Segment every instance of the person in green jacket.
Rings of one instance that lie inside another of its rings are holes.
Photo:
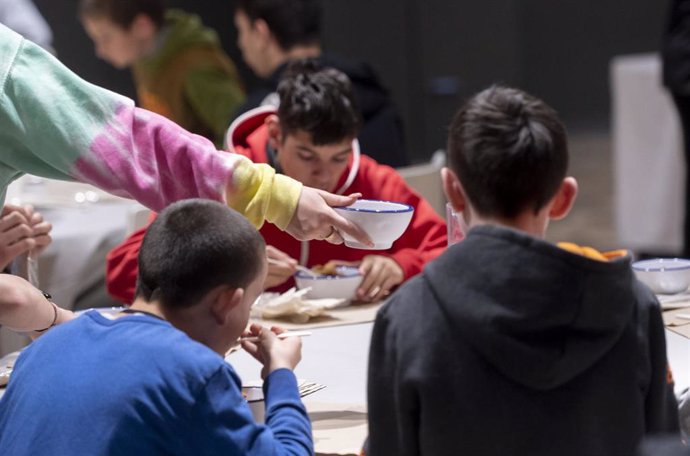
[[[217,147],[221,146],[225,131],[236,110],[245,99],[244,90],[234,63],[221,48],[216,32],[202,24],[198,16],[173,9],[166,10],[164,0],[80,0],[79,16],[87,33],[93,41],[97,56],[120,69],[131,68],[140,105],[144,108],[162,115],[174,121],[190,132],[201,135],[213,141]]]

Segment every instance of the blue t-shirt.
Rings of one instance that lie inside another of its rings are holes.
[[[313,453],[310,421],[300,399],[294,374],[286,369],[275,370],[265,381],[266,426],[255,423],[250,410],[242,395],[239,377],[222,357],[164,321],[145,315],[133,315],[111,320],[92,310],[73,321],[55,328],[29,346],[18,359],[6,392],[0,403],[0,454],[17,456],[70,455],[305,455]]]

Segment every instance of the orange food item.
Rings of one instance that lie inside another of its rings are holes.
[[[323,275],[336,276],[338,275],[336,268],[338,265],[336,262],[330,261],[323,265],[316,265],[310,269],[315,273]]]

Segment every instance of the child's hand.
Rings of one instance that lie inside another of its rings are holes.
[[[268,264],[268,271],[266,279],[264,283],[264,290],[281,284],[288,280],[297,270],[297,261],[285,253],[270,245],[266,247],[266,253]]]
[[[2,209],[0,216],[0,269],[6,268],[12,261],[17,256],[33,249],[36,245],[36,241],[33,237],[33,231],[30,220],[27,216],[25,209],[20,207],[7,204]]]
[[[393,287],[402,283],[404,276],[403,270],[397,262],[390,257],[378,255],[368,255],[363,258],[359,268],[360,272],[363,276],[363,280],[357,292],[357,299],[364,301],[377,301],[382,299],[389,295],[390,291]]]
[[[265,379],[272,371],[282,368],[293,370],[301,359],[301,339],[298,337],[290,337],[283,339],[279,339],[276,335],[285,331],[281,328],[277,327],[273,327],[269,330],[257,324],[252,324],[249,329],[241,336],[246,337],[259,337],[258,342],[242,341],[242,348],[250,354],[263,365],[261,376]]]
[[[33,210],[33,206],[26,206],[25,209],[27,216],[30,221],[31,227],[33,231],[33,237],[36,244],[31,252],[37,256],[45,250],[52,241],[50,234],[52,227],[50,223],[44,220],[42,214]]]

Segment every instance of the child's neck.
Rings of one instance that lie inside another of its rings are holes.
[[[491,224],[512,228],[516,230],[525,232],[537,238],[544,239],[548,225],[549,219],[546,211],[541,211],[535,214],[533,211],[528,210],[522,212],[513,218],[491,217],[483,217],[477,216],[471,217],[468,224],[470,229],[476,226]]]
[[[156,301],[152,302],[148,302],[138,297],[132,304],[129,308],[133,311],[140,311],[153,314],[161,318],[162,319],[167,320],[159,305]]]
[[[218,338],[215,332],[210,329],[214,327],[210,313],[204,309],[205,305],[202,303],[187,308],[177,309],[164,309],[157,300],[147,301],[141,298],[136,298],[130,307],[131,311],[141,311],[156,315],[167,321],[174,327],[188,335],[190,338],[206,346],[223,357],[229,348],[227,341],[223,338]]]
[[[140,58],[146,58],[150,57],[160,50],[164,43],[168,33],[168,27],[161,27],[152,35],[148,37],[144,38],[140,41]]]

